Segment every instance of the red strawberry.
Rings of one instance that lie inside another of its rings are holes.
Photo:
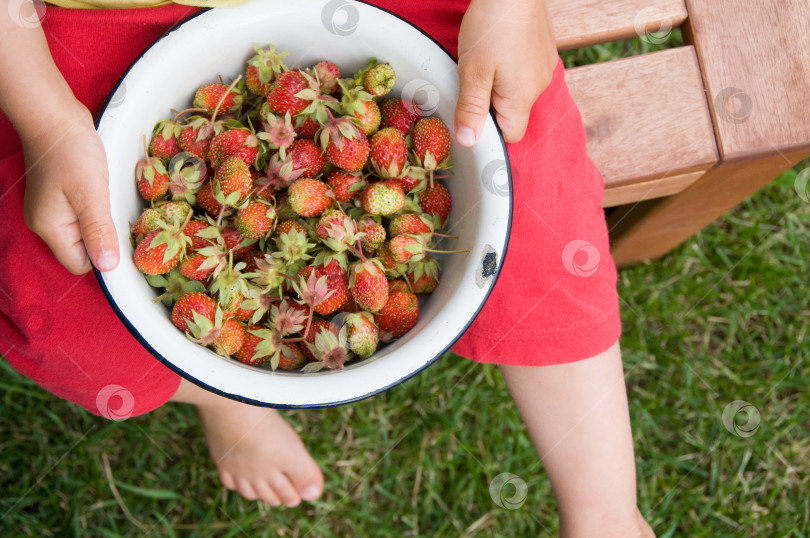
[[[387,272],[392,275],[401,275],[407,270],[407,266],[402,264],[398,264],[391,253],[389,246],[389,242],[385,242],[382,246],[377,249],[375,253],[376,257]]]
[[[397,182],[389,181],[370,184],[363,192],[361,202],[364,210],[368,213],[374,215],[389,215],[401,210],[404,204],[404,193]]]
[[[276,231],[276,235],[279,236],[294,230],[294,231],[305,234],[307,233],[306,228],[297,222],[292,220],[287,220],[282,222],[277,226]]]
[[[203,209],[209,214],[215,217],[219,215],[224,210],[228,208],[221,204],[214,195],[214,182],[212,181],[208,183],[197,193],[196,198],[197,205]]]
[[[411,213],[407,213],[398,215],[392,219],[389,225],[389,234],[393,237],[405,234],[417,235],[422,234],[432,234],[432,225],[428,217]]]
[[[184,332],[188,332],[188,320],[193,321],[194,317],[193,312],[196,312],[213,323],[214,321],[217,306],[213,299],[204,293],[196,292],[189,292],[182,296],[173,306],[171,318],[174,325]]]
[[[328,61],[322,60],[315,65],[314,70],[320,83],[321,91],[325,94],[334,94],[338,88],[338,84],[337,82],[341,77],[341,71],[337,65]]]
[[[193,219],[186,224],[186,225],[183,229],[183,234],[191,239],[190,249],[195,251],[210,245],[211,241],[209,239],[196,235],[199,231],[210,226],[209,224],[201,220]]]
[[[246,336],[245,328],[237,321],[231,318],[224,321],[221,328],[215,338],[215,347],[218,354],[225,356],[229,356],[237,353],[244,343]]]
[[[241,106],[243,97],[239,91],[235,89],[229,89],[229,86],[221,83],[206,84],[196,91],[193,103],[194,108],[205,109],[207,113],[213,113],[216,109],[221,99],[225,96],[219,108],[222,113],[236,112]]]
[[[182,151],[179,142],[179,137],[181,130],[180,125],[175,122],[168,120],[161,120],[154,128],[152,136],[149,145],[149,150],[150,154],[156,157],[169,160]]]
[[[387,280],[379,261],[374,260],[363,262],[356,262],[352,267],[350,273],[350,288],[352,296],[359,307],[370,312],[379,312],[383,307],[388,297],[388,287]]]
[[[410,292],[410,289],[405,281],[401,279],[395,279],[389,281],[389,296],[396,292]]]
[[[219,122],[212,123],[209,118],[201,116],[190,117],[188,123],[182,126],[179,137],[179,142],[182,150],[194,157],[204,160],[208,160],[208,154],[211,141],[214,135],[222,130],[222,124]]]
[[[215,196],[219,202],[233,207],[243,200],[250,192],[253,186],[253,179],[248,166],[239,156],[230,156],[225,159],[217,170],[213,183],[213,191]]]
[[[264,260],[264,254],[257,248],[253,248],[244,255],[242,259],[246,264],[246,266],[243,271],[245,273],[250,273],[254,272],[258,269],[257,260],[260,259]]]
[[[157,275],[166,273],[177,266],[184,252],[184,243],[179,230],[176,234],[169,231],[157,230],[148,234],[137,246],[134,253],[134,261],[137,268],[142,272],[148,275]]]
[[[386,238],[386,232],[384,226],[380,223],[369,217],[367,217],[358,222],[358,230],[366,235],[361,240],[362,247],[373,252],[383,244]]]
[[[336,200],[346,203],[356,199],[362,193],[365,182],[359,174],[353,174],[340,170],[336,170],[329,174],[327,178],[327,184],[335,195]]]
[[[337,337],[339,334],[339,329],[335,324],[325,320],[319,319],[313,319],[311,325],[309,332],[308,332],[304,341],[306,343],[314,344],[316,336],[323,331],[330,331]],[[301,350],[305,356],[311,360],[317,360],[315,356],[306,344],[301,345]]]
[[[269,234],[275,223],[275,211],[273,207],[267,203],[257,200],[253,200],[246,207],[239,209],[234,220],[235,227],[243,237],[258,239]]]
[[[313,139],[321,126],[316,120],[309,116],[302,118],[299,116],[296,121],[295,131],[298,138],[303,139]]]
[[[301,368],[308,362],[302,350],[302,346],[297,343],[293,342],[280,345],[280,359],[277,369],[288,371],[297,370]]]
[[[360,120],[362,130],[367,135],[372,135],[378,130],[381,122],[381,115],[379,107],[375,101],[371,100],[367,101],[363,101],[355,107],[356,109],[352,115]]]
[[[385,305],[379,313],[374,316],[377,325],[381,333],[391,333],[392,338],[399,338],[415,326],[418,321],[419,311],[418,299],[415,294],[408,292],[395,292],[390,295]]]
[[[200,265],[204,263],[208,259],[205,255],[194,252],[179,264],[179,272],[188,279],[203,282],[213,273],[214,267],[206,269],[200,269]]]
[[[250,58],[247,63],[246,73],[245,77],[246,85],[251,92],[262,96],[266,95],[269,86],[276,76],[286,69],[283,60],[290,53],[285,51],[280,53],[276,52],[275,47],[271,46],[267,50],[255,47],[257,54]]]
[[[452,207],[452,201],[450,193],[442,184],[435,181],[433,187],[429,187],[418,195],[419,206],[424,213],[438,215],[441,226],[445,225]]]
[[[319,135],[321,144],[326,154],[327,160],[339,168],[349,172],[360,172],[368,159],[369,151],[369,142],[363,131],[347,116],[335,118],[329,113],[330,119],[324,126]]]
[[[414,263],[405,276],[414,293],[432,293],[438,284],[439,268],[438,262],[429,255],[426,255],[423,260]]]
[[[400,177],[392,178],[391,180],[399,184],[405,193],[409,193],[411,191],[421,184],[424,178],[418,177],[420,176],[414,173],[414,168],[416,167],[411,167],[408,174]]]
[[[164,195],[168,192],[170,181],[166,168],[162,161],[155,157],[146,156],[143,160],[139,161],[136,166],[136,178],[138,191],[145,200],[152,201]]]
[[[326,162],[325,158],[319,147],[311,140],[306,139],[300,139],[293,142],[287,150],[287,154],[291,159],[293,163],[293,170],[302,170],[301,177],[313,177],[317,175]]]
[[[328,186],[321,181],[309,178],[302,178],[294,182],[288,189],[288,202],[295,213],[304,217],[313,217],[318,215],[330,206],[333,199],[327,196]]]
[[[370,138],[370,159],[375,169],[380,176],[384,178],[391,178],[399,176],[403,169],[407,161],[407,146],[405,138],[401,132],[394,128],[388,127],[378,131]]]
[[[450,150],[451,140],[449,132],[445,124],[439,118],[433,117],[419,119],[413,126],[411,134],[413,141],[414,151],[421,165],[428,169],[435,169],[437,165],[443,162],[449,156]],[[431,158],[426,157],[429,151]]]
[[[399,235],[390,239],[389,246],[390,252],[397,263],[405,264],[412,260],[415,261],[421,260],[425,253],[424,248],[424,244],[419,240],[417,236],[409,235]]]
[[[315,268],[327,276],[327,286],[329,290],[334,290],[334,293],[325,300],[318,304],[314,309],[317,313],[325,316],[333,313],[339,309],[346,301],[349,295],[347,274],[341,267],[337,259],[333,259],[327,266],[320,265]]]
[[[232,129],[215,135],[211,141],[208,153],[212,168],[217,169],[224,161],[228,156],[238,156],[248,165],[253,164],[258,152],[258,138],[248,130],[244,129]]]
[[[306,108],[311,102],[294,96],[299,92],[309,87],[307,80],[300,71],[287,71],[280,74],[269,88],[267,94],[267,101],[274,112],[283,116],[285,113],[289,112],[291,116],[295,116]]]
[[[259,325],[250,325],[245,328],[245,338],[243,344],[239,350],[233,354],[236,359],[245,364],[252,365],[257,365],[265,363],[268,359],[268,355],[263,355],[253,358],[256,354],[256,346],[263,341],[263,338],[252,333],[251,331],[261,331],[265,329]]]
[[[422,111],[418,105],[414,102],[397,98],[393,98],[385,101],[380,105],[381,117],[381,127],[392,127],[397,129],[405,135],[410,134],[413,123],[423,116]]]
[[[221,231],[221,235],[225,241],[226,247],[229,251],[233,252],[233,258],[235,262],[243,259],[253,248],[256,243],[256,239],[245,238],[241,236],[237,229],[233,226],[229,226]]]

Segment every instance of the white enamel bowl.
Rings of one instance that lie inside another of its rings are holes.
[[[195,89],[221,76],[236,77],[256,46],[273,44],[281,50],[289,50],[288,65],[305,67],[325,58],[334,62],[347,74],[365,66],[371,56],[393,64],[398,82],[393,94],[412,95],[452,127],[458,84],[456,65],[450,55],[424,33],[394,15],[370,5],[342,0],[314,0],[291,2],[284,0],[257,0],[235,8],[208,10],[179,26],[152,46],[130,69],[112,95],[97,125],[107,153],[110,174],[111,206],[121,249],[121,263],[114,271],[96,274],[114,309],[136,338],[162,362],[192,382],[216,393],[253,404],[277,407],[321,407],[356,401],[395,386],[434,362],[461,336],[481,308],[495,282],[508,241],[511,213],[511,190],[505,146],[493,119],[489,117],[480,141],[473,150],[453,144],[454,177],[445,182],[454,197],[450,230],[460,238],[443,242],[447,248],[470,248],[470,253],[444,256],[439,287],[423,301],[418,325],[405,336],[378,352],[372,359],[348,365],[345,369],[309,374],[277,372],[246,366],[192,343],[172,325],[168,309],[151,301],[157,294],[131,262],[133,252],[127,232],[143,208],[134,184],[134,166],[142,157],[141,137],[172,109],[186,108]]]

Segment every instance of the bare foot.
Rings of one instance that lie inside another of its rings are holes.
[[[184,380],[172,400],[195,404],[206,432],[210,454],[219,471],[224,486],[231,490],[238,490],[243,497],[250,500],[260,499],[274,506],[284,504],[289,507],[297,506],[303,500],[315,500],[321,495],[323,488],[323,476],[318,465],[309,454],[298,435],[275,410],[248,405],[215,395]]]

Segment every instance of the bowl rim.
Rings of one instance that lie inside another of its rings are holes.
[[[426,369],[447,353],[460,338],[466,333],[485,305],[497,283],[507,254],[510,240],[514,201],[512,175],[509,156],[501,129],[495,120],[495,116],[491,108],[489,114],[493,121],[503,152],[509,188],[508,193],[508,210],[506,232],[500,258],[492,277],[492,281],[482,301],[469,320],[447,346],[421,366],[392,383],[357,396],[338,401],[314,404],[280,404],[264,402],[224,391],[210,385],[186,372],[158,352],[135,327],[123,313],[105,283],[102,272],[93,265],[93,273],[108,303],[132,336],[154,357],[162,364],[181,377],[208,391],[223,397],[251,405],[277,409],[313,409],[335,407],[363,400],[386,391],[405,382]],[[116,92],[134,67],[151,48],[190,21],[216,8],[203,8],[198,12],[186,18],[169,29],[142,51],[138,55],[125,70],[109,93],[93,122],[97,130],[101,121]],[[399,15],[365,0],[353,0],[385,13],[412,27],[436,45],[457,65],[457,60],[443,45],[424,30]]]

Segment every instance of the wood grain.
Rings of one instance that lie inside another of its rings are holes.
[[[806,0],[763,1],[759,0],[686,0],[690,19],[684,30],[684,37],[696,47],[715,124],[719,148],[724,162],[779,152],[788,153],[806,145],[810,139],[810,124],[808,110],[810,99],[810,3]]]
[[[680,26],[688,14],[683,0],[547,0],[546,4],[554,28],[558,50],[565,50],[635,37],[650,32],[656,32]]]
[[[566,77],[571,93],[581,112],[588,139],[588,152],[604,176],[607,189],[653,180],[661,180],[660,187],[670,178],[675,182],[680,175],[709,169],[718,159],[712,127],[693,47],[683,47],[566,70]]]

